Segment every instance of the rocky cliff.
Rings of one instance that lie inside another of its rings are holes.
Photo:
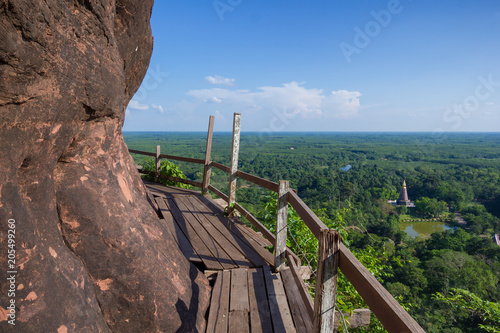
[[[149,22],[153,0],[0,0],[0,287],[0,331],[5,332],[156,332],[195,331],[204,329],[204,317],[209,299],[209,287],[202,274],[183,257],[172,239],[158,228],[157,217],[146,201],[146,193],[123,140],[121,129],[127,104],[138,88],[146,72],[153,46]],[[8,267],[8,250],[15,250],[15,267]],[[12,311],[15,315],[15,326],[11,325]],[[12,298],[12,280],[16,290]]]

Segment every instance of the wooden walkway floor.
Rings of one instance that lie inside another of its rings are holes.
[[[200,195],[198,191],[188,190],[145,182],[151,203],[159,213],[164,229],[170,233],[186,257],[214,281],[211,303],[208,316],[207,333],[220,332],[312,332],[312,321],[297,289],[304,287],[297,285],[291,271],[287,268],[279,273],[272,273],[273,255],[265,248],[273,245],[256,232],[237,219],[225,217],[221,208],[209,198]]]

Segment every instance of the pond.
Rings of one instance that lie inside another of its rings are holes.
[[[443,222],[412,222],[410,223],[400,223],[400,229],[406,232],[408,236],[414,238],[418,236],[425,237],[429,237],[432,233],[437,232],[442,232],[446,230],[453,230],[454,228],[447,225]]]

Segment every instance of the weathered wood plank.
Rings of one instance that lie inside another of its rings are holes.
[[[183,232],[177,225],[174,221],[174,219],[170,211],[169,211],[163,198],[155,198],[158,204],[163,218],[161,222],[170,233],[179,246],[184,255],[189,261],[196,262],[203,262],[200,258],[196,253],[193,248],[191,244],[187,239]]]
[[[204,160],[202,159],[193,158],[176,156],[173,155],[161,154],[160,157],[161,158],[180,161],[184,162],[188,162],[198,164],[204,164]]]
[[[272,254],[262,247],[257,243],[249,236],[247,236],[245,228],[247,228],[237,224],[233,222],[226,217],[221,214],[216,214],[216,216],[219,220],[229,231],[242,240],[255,250],[269,265],[274,265],[274,258]],[[217,211],[219,211],[215,204],[214,204],[206,198],[200,197],[199,199],[203,202],[212,207]],[[248,228],[252,233],[254,231]]]
[[[229,313],[229,333],[244,333],[249,332],[249,315],[247,311],[236,310],[238,311],[233,311]]]
[[[149,156],[155,157],[156,155],[156,153],[153,153],[145,152],[137,150],[129,149],[129,153],[144,155]]]
[[[277,206],[276,233],[276,237],[274,253],[275,270],[278,271],[282,270],[285,266],[286,252],[287,228],[288,206],[288,199],[287,201],[289,186],[289,181],[280,181],[279,188]]]
[[[213,186],[209,184],[208,189],[211,191],[221,198],[228,202],[228,196],[223,193],[219,190]]]
[[[211,165],[214,167],[218,169],[227,173],[230,173],[231,168],[227,166],[220,163],[218,163],[213,161],[212,160]]]
[[[198,210],[200,215],[215,227],[237,250],[242,254],[246,261],[248,261],[253,264],[254,267],[264,266],[266,263],[262,258],[253,248],[249,246],[243,241],[228,230],[219,220],[213,213],[211,210],[201,203],[197,197],[191,197],[190,200],[194,207],[194,208]],[[240,259],[233,257],[233,260],[240,266],[248,266],[245,264],[240,262]]]
[[[177,224],[191,244],[196,252],[203,262],[207,269],[215,269],[219,270],[223,269],[223,267],[218,260],[215,259],[213,255],[201,239],[184,216],[172,198],[168,198],[166,202],[168,208],[171,212]]]
[[[402,332],[423,333],[424,331],[418,324],[401,306],[394,298],[358,260],[349,250],[342,242],[340,245],[340,256],[339,265],[340,269],[358,292],[388,332]]]
[[[287,301],[286,296],[280,276],[280,273],[272,274],[270,268],[264,265],[263,269],[266,285],[270,310],[273,326],[275,332],[296,332],[293,321]]]
[[[244,268],[239,268],[231,270],[231,290],[230,311],[244,311],[249,312],[249,300],[248,287],[247,270]]]
[[[259,177],[239,170],[236,172],[236,176],[240,178],[248,181],[262,187],[270,190],[274,192],[278,192],[279,188],[279,184]]]
[[[327,229],[327,227],[314,213],[300,198],[294,191],[290,190],[288,196],[288,200],[297,213],[312,232],[316,238],[320,238],[319,237],[320,230]]]
[[[280,273],[283,283],[288,301],[290,309],[295,326],[298,333],[307,333],[312,332],[313,328],[313,323],[311,317],[309,317],[307,308],[302,299],[300,293],[299,288],[296,284],[290,268],[284,268]]]
[[[228,195],[229,199],[228,202],[228,206],[232,207],[232,206],[236,201],[236,190],[237,178],[236,174],[238,166],[238,161],[240,141],[241,119],[241,113],[234,113],[233,122],[232,146],[231,153],[231,160],[229,178],[229,191]]]
[[[296,264],[294,260],[291,260],[287,253],[290,270],[294,279],[295,283],[298,287],[300,295],[303,303],[305,306],[307,314],[312,323],[313,318],[314,304],[310,295],[307,287],[301,277],[299,272],[299,268]]]
[[[248,279],[250,313],[251,333],[272,333],[273,331],[271,322],[269,303],[267,297],[265,283],[262,268],[257,268],[255,269],[249,269],[247,273]]]
[[[190,185],[197,187],[202,187],[202,183],[200,182],[194,181],[187,179],[180,178],[162,174],[156,175],[156,173],[154,172],[142,171],[141,169],[140,173],[147,174],[151,176],[155,177],[155,179],[159,179],[170,180],[170,181],[182,183]]]
[[[208,319],[206,333],[227,333],[228,329],[229,309],[230,281],[230,271],[218,271],[217,277],[212,294]]]
[[[194,215],[188,208],[185,203],[187,197],[183,196],[183,197],[174,198],[174,199],[178,207],[181,211],[184,217],[187,222],[197,234],[202,241],[211,253],[214,259],[220,262],[223,268],[226,269],[234,268],[238,267],[231,258],[225,251],[222,247],[220,247]]]
[[[205,229],[216,242],[229,256],[239,267],[253,267],[253,264],[240,252],[240,248],[236,243],[236,247],[226,236],[226,233],[230,235],[230,234],[225,227],[219,224],[218,229],[210,220],[210,216],[206,216],[203,212],[204,208],[199,201],[197,201],[195,197],[185,197],[184,201],[183,201],[186,206],[198,220]]]
[[[202,184],[202,193],[206,193],[208,189],[208,185],[210,184],[211,170],[211,164],[210,164],[212,144],[213,132],[214,120],[214,116],[210,116],[209,119],[208,131],[207,136],[207,140],[205,156],[204,165],[204,170]]]
[[[314,312],[313,320],[314,324],[313,332],[322,333],[331,332],[331,327],[336,327],[338,323],[335,320],[335,311],[337,284],[338,268],[339,256],[340,234],[334,230],[325,229],[320,231],[318,254],[318,265],[316,281]]]

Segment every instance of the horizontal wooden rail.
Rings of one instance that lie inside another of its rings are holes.
[[[213,186],[214,185],[209,185],[208,188],[211,191],[221,198],[225,200],[227,203],[228,199],[228,196],[226,195],[218,189]]]
[[[145,152],[137,150],[129,149],[129,153],[139,154],[144,155],[155,157],[156,157],[156,153],[153,153]]]
[[[394,298],[361,263],[351,252],[345,245],[341,243],[340,248],[339,268],[358,292],[388,332],[394,332],[423,333],[425,332]]]
[[[230,168],[227,166],[223,165],[223,164],[212,161],[211,163],[211,167],[212,166],[227,173],[230,173]]]
[[[312,232],[317,239],[319,239],[319,234],[322,229],[329,229],[300,198],[293,190],[289,190],[288,200],[297,213]]]
[[[185,162],[193,163],[198,164],[204,164],[204,160],[202,159],[193,158],[176,156],[172,155],[162,154],[161,153],[160,158],[162,158],[174,160]]]
[[[159,179],[163,179],[186,184],[201,188],[202,187],[202,183],[200,182],[194,181],[187,179],[180,178],[167,175],[161,175],[161,173],[158,177]],[[154,177],[156,176],[155,172],[149,171],[139,170],[138,169],[139,173],[146,174],[150,175],[150,176]]]
[[[248,181],[255,184],[272,191],[277,192],[278,192],[279,188],[279,184],[274,182],[269,181],[265,179],[252,175],[248,173],[244,172],[238,170],[235,175],[240,178]]]

